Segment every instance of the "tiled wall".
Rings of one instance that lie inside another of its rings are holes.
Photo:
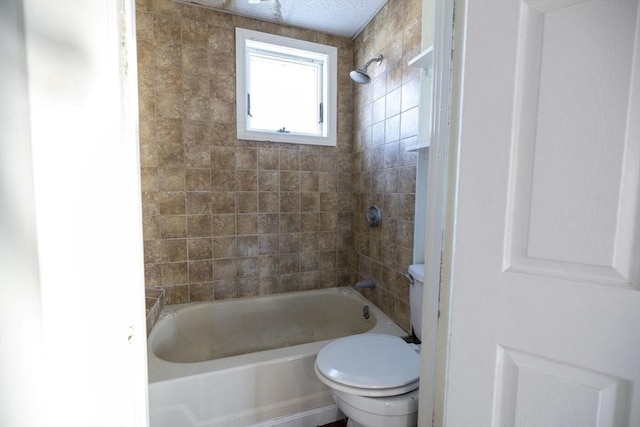
[[[404,149],[416,143],[419,87],[419,73],[405,64],[420,51],[421,23],[421,0],[391,0],[354,41],[234,16],[163,0],[137,0],[141,151],[146,287],[164,287],[168,304],[255,295],[353,284],[358,280],[373,278],[379,286],[362,292],[406,329],[409,325],[408,285],[403,275],[412,259],[415,191],[416,155]],[[235,83],[234,30],[235,26],[338,46],[339,52],[339,135],[337,148],[240,141],[235,138]],[[369,68],[373,83],[365,86],[352,84],[347,73],[382,52],[384,61]],[[379,205],[383,216],[381,227],[368,229],[364,216],[369,205]]]
[[[356,39],[354,47],[356,67],[382,52],[384,60],[380,65],[372,64],[369,69],[373,82],[369,85],[355,87],[354,145],[354,187],[357,192],[353,222],[354,250],[352,264],[354,281],[373,277],[378,286],[374,289],[362,292],[386,313],[405,328],[409,328],[409,287],[404,275],[413,258],[413,239],[416,171],[416,153],[406,152],[406,147],[417,144],[419,89],[419,70],[407,67],[407,62],[421,51],[421,0],[390,0],[387,4]],[[365,213],[370,205],[380,206],[383,219],[379,227],[369,229],[365,220]]]
[[[347,74],[353,67],[353,44],[351,40],[229,15],[198,7],[183,5],[166,0],[138,0],[136,4],[139,68],[141,170],[142,182],[146,287],[164,287],[167,304],[255,295],[351,284],[352,224],[355,197],[352,178],[353,86]],[[234,43],[236,26],[337,46],[339,50],[339,85],[338,146],[334,148],[240,141],[235,138],[235,68]]]

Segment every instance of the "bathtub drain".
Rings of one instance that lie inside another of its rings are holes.
[[[364,305],[363,308],[362,313],[364,318],[368,320],[370,317],[370,310],[368,305]]]

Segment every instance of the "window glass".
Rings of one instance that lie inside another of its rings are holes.
[[[321,135],[323,130],[321,124],[319,111],[322,100],[321,85],[321,67],[313,63],[303,63],[296,61],[287,61],[258,54],[249,54],[249,72],[251,77],[248,83],[248,93],[250,97],[250,112],[248,128],[256,130],[270,130],[285,129],[291,132]]]

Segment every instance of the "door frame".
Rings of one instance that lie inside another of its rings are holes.
[[[453,219],[457,165],[457,134],[453,119],[458,110],[459,91],[456,84],[461,71],[453,67],[461,63],[460,50],[454,40],[462,40],[457,32],[462,30],[464,21],[460,12],[464,7],[462,0],[437,0],[435,5],[433,77],[429,161],[427,187],[425,247],[425,288],[436,287],[437,301],[430,301],[431,292],[424,291],[423,302],[424,310],[437,310],[437,337],[425,337],[421,360],[421,387],[418,425],[443,426],[444,422],[447,370],[451,288],[450,275],[453,250]],[[423,331],[429,330],[427,323],[432,316],[423,316]]]

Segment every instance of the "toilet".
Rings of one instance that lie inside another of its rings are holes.
[[[418,345],[406,343],[401,337],[379,334],[359,334],[338,339],[325,346],[316,357],[315,370],[317,377],[332,390],[333,397],[338,407],[349,418],[347,427],[413,427],[417,425],[420,360]],[[414,264],[409,267],[407,276],[411,282],[410,297],[411,320],[416,338],[421,339],[422,300],[424,276],[424,264]]]

